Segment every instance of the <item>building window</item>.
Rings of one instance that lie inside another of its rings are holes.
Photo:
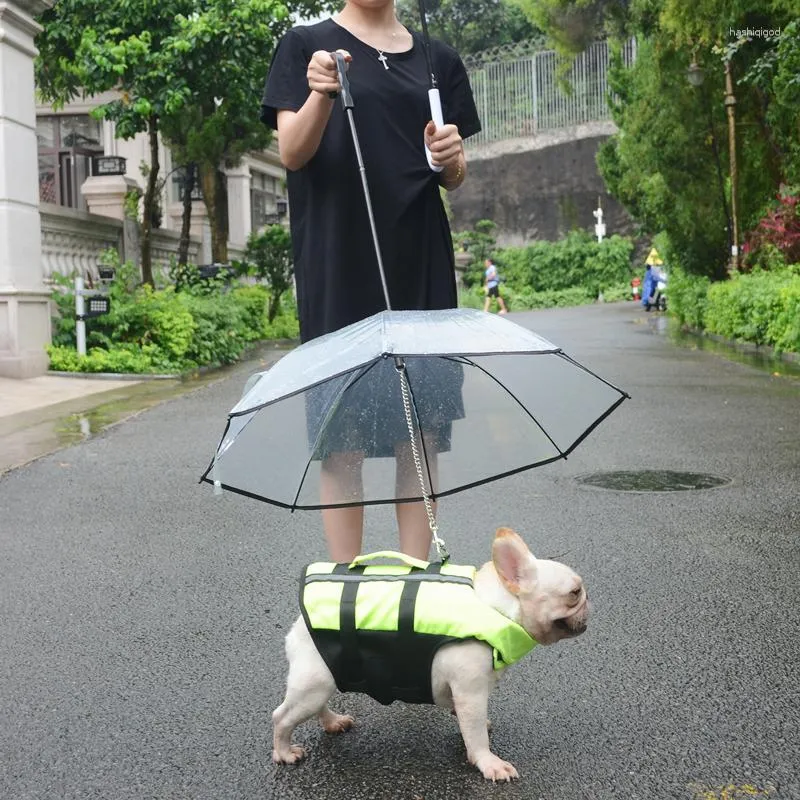
[[[172,196],[176,202],[183,202],[185,182],[187,177],[187,169],[184,167],[180,167],[173,170],[172,175]],[[194,184],[191,195],[192,201],[199,201],[203,200],[202,187],[200,183],[199,169],[195,168],[194,173]]]
[[[258,230],[268,224],[273,224],[276,220],[276,216],[279,212],[278,203],[278,194],[279,188],[278,179],[273,176],[263,172],[251,171],[251,230]]]
[[[37,140],[38,144],[40,201],[85,210],[86,205],[80,192],[80,186],[91,173],[92,156],[103,154],[102,137],[102,123],[86,115],[37,117]]]

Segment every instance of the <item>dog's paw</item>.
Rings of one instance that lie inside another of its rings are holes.
[[[279,752],[277,749],[273,749],[272,759],[275,764],[294,764],[305,758],[308,754],[307,749],[300,745],[291,744],[286,751]]]
[[[321,724],[326,733],[333,734],[343,733],[353,727],[355,721],[353,717],[349,715],[342,715],[331,712],[321,718]]]
[[[501,781],[509,782],[519,778],[519,774],[513,765],[501,759],[495,755],[490,753],[477,760],[476,765],[486,779],[494,782]]]

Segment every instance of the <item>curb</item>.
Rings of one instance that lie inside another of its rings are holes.
[[[782,352],[776,353],[774,347],[767,345],[761,345],[746,341],[732,340],[721,335],[709,333],[701,329],[688,326],[679,326],[682,332],[715,342],[737,352],[762,357],[795,365],[800,365],[800,353],[794,352]]]

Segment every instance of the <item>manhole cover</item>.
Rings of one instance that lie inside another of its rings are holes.
[[[730,478],[701,473],[657,470],[623,471],[625,470],[595,473],[578,478],[579,483],[593,487],[619,491],[638,492],[669,492],[716,488],[732,483]]]

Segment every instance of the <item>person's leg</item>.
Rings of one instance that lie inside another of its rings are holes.
[[[322,462],[320,494],[322,503],[357,502],[363,499],[362,468],[364,457],[362,452],[332,453]],[[323,526],[329,553],[332,559],[339,563],[349,563],[360,553],[362,544],[364,511],[362,506],[322,509]]]
[[[498,294],[497,298],[500,309],[499,313],[504,314],[508,313],[507,312],[507,308],[505,304],[504,300],[500,294]]]
[[[490,305],[491,301],[491,298],[488,292],[487,293],[485,298],[484,311],[484,312],[488,312],[489,310]]]
[[[396,503],[396,515],[398,524],[400,547],[401,551],[407,555],[428,561],[432,535],[424,502]],[[421,488],[413,457],[410,442],[401,442],[396,447],[396,485],[398,497],[420,496]],[[434,482],[436,480],[437,458],[434,435],[426,435],[426,452]],[[423,473],[428,487],[428,479],[423,462]],[[434,515],[436,514],[436,503],[431,501]]]

